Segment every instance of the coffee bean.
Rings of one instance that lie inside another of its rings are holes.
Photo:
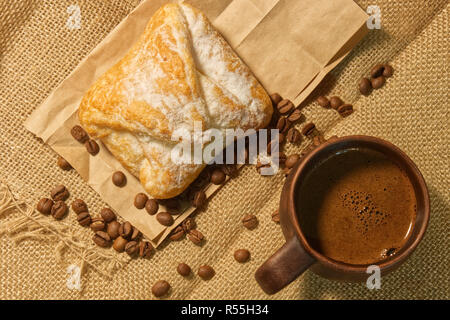
[[[286,117],[280,117],[277,123],[276,128],[277,129],[282,133],[286,133],[289,129],[291,124],[290,123],[287,119]]]
[[[171,213],[171,214],[175,214],[179,213],[180,209],[180,203],[178,199],[176,198],[172,198],[168,199],[157,199],[156,201],[161,205],[165,206],[167,211]]]
[[[87,205],[84,201],[80,199],[77,199],[72,202],[71,206],[73,210],[76,214],[79,214],[83,212],[87,212],[89,211]]]
[[[146,194],[142,193],[138,193],[135,197],[134,202],[134,206],[138,209],[143,209],[145,206],[148,199],[148,197]],[[155,202],[156,204],[156,201]]]
[[[224,183],[226,179],[226,177],[222,170],[221,170],[217,168],[215,169],[214,169],[211,175],[211,183],[216,184],[214,185],[219,185]]]
[[[243,224],[246,228],[251,230],[256,228],[258,224],[258,220],[256,216],[254,215],[248,214],[250,215],[247,215],[242,218],[242,222]]]
[[[372,85],[370,80],[369,79],[364,77],[363,79],[362,77],[359,83],[359,89],[360,93],[366,96],[369,95],[372,89]]]
[[[274,150],[277,145],[278,147],[278,151],[280,148],[279,141],[273,140],[272,140],[268,143],[267,148],[267,154],[271,155],[273,148]]]
[[[202,190],[195,192],[194,198],[192,203],[194,207],[198,208],[203,206],[206,202],[207,198],[206,193]]]
[[[289,155],[286,160],[285,165],[289,169],[294,167],[300,159],[300,155],[296,154],[291,154],[293,155]]]
[[[394,72],[394,71],[393,67],[387,64],[384,65],[384,70],[382,75],[386,78],[388,78],[392,76]]]
[[[127,243],[125,247],[125,250],[128,255],[133,256],[138,253],[139,249],[139,246],[137,242],[135,241],[131,241]]]
[[[274,221],[276,223],[280,223],[280,219],[279,212],[280,211],[276,210],[272,213],[272,221]]]
[[[370,74],[372,78],[376,78],[380,77],[383,73],[384,69],[385,68],[383,64],[378,64],[374,66],[373,66],[370,72]]]
[[[98,231],[102,231],[105,229],[106,225],[104,219],[100,217],[94,217],[96,218],[92,218],[91,221],[90,227],[94,232]]]
[[[182,222],[181,226],[184,232],[187,233],[195,228],[196,226],[195,220],[191,217],[188,217]]]
[[[194,244],[199,245],[203,242],[204,238],[203,234],[199,231],[194,229],[195,230],[190,230],[188,234],[187,235],[188,239],[192,241]]]
[[[90,141],[85,142],[85,147],[88,153],[89,153],[94,156],[97,155],[100,150],[100,148],[96,141],[92,140],[88,140]]]
[[[150,256],[154,249],[150,242],[145,241],[141,241],[139,244],[139,256],[143,258],[150,257]]]
[[[290,128],[287,134],[287,140],[291,143],[298,143],[300,142],[302,137],[301,138],[301,133],[296,129],[294,128]]]
[[[238,170],[236,165],[234,164],[225,164],[221,166],[221,168],[225,175],[226,175],[233,178],[234,176],[235,178],[238,174]]]
[[[110,237],[106,232],[102,231],[97,231],[93,237],[93,239],[94,243],[101,247],[106,247],[110,246],[111,242],[111,238]]]
[[[303,127],[302,132],[302,134],[306,136],[309,136],[314,132],[315,128],[316,128],[314,123],[311,122],[307,124]]]
[[[63,170],[67,171],[71,169],[72,169],[72,167],[69,162],[66,161],[63,157],[59,156],[57,161],[57,165]]]
[[[77,125],[71,129],[71,134],[75,140],[76,140],[81,143],[85,143],[89,138],[88,134],[86,132],[81,126]]]
[[[82,226],[86,226],[90,225],[91,221],[91,217],[89,213],[87,212],[82,212],[77,215],[77,219],[78,223]]]
[[[385,78],[384,76],[380,76],[376,78],[374,78],[371,80],[371,84],[374,89],[380,89],[385,83]]]
[[[101,217],[103,218],[104,222],[108,223],[113,221],[116,220],[116,215],[111,209],[107,208],[103,208],[100,212]]]
[[[191,273],[191,269],[188,265],[184,263],[180,263],[177,268],[177,271],[181,276],[186,277],[190,275]]]
[[[157,221],[162,225],[166,226],[170,226],[173,224],[174,220],[171,214],[167,212],[159,212],[156,216]]]
[[[38,203],[36,207],[36,208],[40,213],[45,214],[47,215],[51,213],[52,208],[54,204],[54,202],[50,199],[46,198],[42,198]]]
[[[114,240],[113,247],[118,253],[124,252],[126,246],[128,242],[126,239],[120,236]]]
[[[57,185],[51,192],[51,196],[53,200],[58,201],[65,201],[70,195],[68,190],[67,189],[64,185]]]
[[[265,168],[270,168],[271,166],[271,164],[269,163],[263,163],[265,164],[261,163],[258,159],[256,166],[256,169],[259,174],[262,174],[262,169]]]
[[[342,117],[346,117],[353,113],[353,106],[350,104],[345,104],[341,106],[340,106],[337,111]]]
[[[116,221],[113,221],[109,223],[107,227],[107,232],[113,240],[119,237],[120,236],[119,231],[121,225],[120,223]]]
[[[277,108],[280,114],[284,115],[288,114],[293,111],[295,107],[293,103],[289,100],[288,99],[284,99],[277,104]]]
[[[130,235],[130,240],[134,240],[133,241],[138,239],[139,238],[141,234],[139,230],[135,227],[133,225],[133,230],[131,236]]]
[[[127,179],[124,173],[120,171],[115,171],[112,177],[113,184],[118,187],[123,187],[126,183]]]
[[[248,261],[250,257],[250,253],[248,250],[244,249],[239,249],[234,252],[234,257],[236,261],[240,263],[244,263]]]
[[[55,219],[60,220],[65,216],[68,210],[68,208],[64,201],[56,201],[53,205],[51,209],[51,214]]]
[[[167,281],[163,280],[158,280],[152,287],[152,292],[155,297],[161,297],[165,295],[169,292],[170,288],[170,284]]]
[[[288,122],[293,123],[302,119],[303,115],[300,108],[296,108],[287,118]]]
[[[330,98],[330,104],[331,108],[335,109],[336,110],[339,106],[343,104],[343,102],[339,97],[335,96],[334,96]]]
[[[318,135],[313,138],[313,144],[314,146],[318,146],[325,142],[325,140],[323,136],[322,135]]]
[[[119,235],[124,238],[127,239],[129,239],[131,236],[133,231],[133,227],[130,222],[127,221],[120,225],[119,230]]]
[[[330,104],[330,103],[329,99],[323,96],[319,96],[316,101],[317,101],[317,102],[321,107],[326,108],[327,108],[327,109],[331,107]]]
[[[203,265],[199,267],[198,271],[198,275],[204,280],[210,280],[215,274],[215,272],[213,268],[207,265]]]
[[[157,201],[154,199],[149,199],[146,201],[145,208],[148,214],[153,215],[157,213],[159,209],[159,205]]]
[[[283,165],[285,162],[287,158],[284,152],[279,152],[271,155],[272,162],[278,163],[279,165]]]
[[[170,239],[171,240],[176,241],[182,239],[185,233],[182,227],[183,226],[178,226],[174,229],[173,229],[169,237]]]
[[[281,96],[278,93],[274,93],[270,95],[270,98],[272,102],[273,106],[279,105],[278,104],[279,102],[283,100]]]

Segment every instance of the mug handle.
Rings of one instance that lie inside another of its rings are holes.
[[[297,237],[293,236],[276,252],[262,265],[258,269],[255,274],[256,280],[262,289],[268,294],[273,294],[279,291],[294,280],[311,266],[316,260],[308,254],[300,243]]]

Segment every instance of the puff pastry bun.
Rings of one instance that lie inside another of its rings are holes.
[[[82,99],[79,109],[79,119],[82,125],[93,138],[99,138],[124,167],[139,179],[145,190],[152,196],[158,199],[172,198],[183,192],[202,170],[206,164],[177,164],[172,162],[170,154],[177,142],[170,139],[174,131],[180,128],[193,132],[195,121],[200,122],[203,130],[215,128],[223,131],[228,128],[257,129],[267,126],[273,112],[270,98],[248,68],[211,24],[203,13],[187,4],[166,4],[153,15],[140,39],[121,60],[95,82]]]

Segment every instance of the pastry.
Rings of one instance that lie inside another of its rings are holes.
[[[186,3],[164,5],[151,18],[143,34],[138,41],[123,58],[93,84],[81,101],[78,114],[80,122],[91,137],[100,139],[125,168],[138,178],[146,191],[153,197],[159,199],[172,198],[183,192],[207,164],[183,163],[172,161],[171,152],[179,141],[173,141],[171,136],[179,130],[192,135],[196,126],[204,131],[214,128],[225,132],[226,128],[257,129],[267,127],[273,111],[269,96],[250,71],[228,44],[214,28],[203,13]]]

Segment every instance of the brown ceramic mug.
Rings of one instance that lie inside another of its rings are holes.
[[[309,244],[300,226],[295,202],[296,189],[300,182],[310,171],[315,169],[315,164],[338,152],[352,148],[366,148],[380,152],[396,163],[407,175],[414,189],[417,205],[416,218],[410,235],[405,245],[393,256],[376,263],[379,267],[382,276],[400,266],[414,250],[424,235],[428,223],[430,212],[430,204],[427,186],[419,170],[409,157],[393,144],[378,138],[367,136],[347,136],[328,141],[318,147],[309,154],[293,168],[285,183],[281,196],[279,212],[282,230],[287,242],[256,271],[255,278],[263,290],[269,294],[274,294],[291,282],[309,268],[315,273],[328,279],[348,281],[364,281],[370,276],[366,273],[368,265],[353,265],[333,260],[318,252]]]

